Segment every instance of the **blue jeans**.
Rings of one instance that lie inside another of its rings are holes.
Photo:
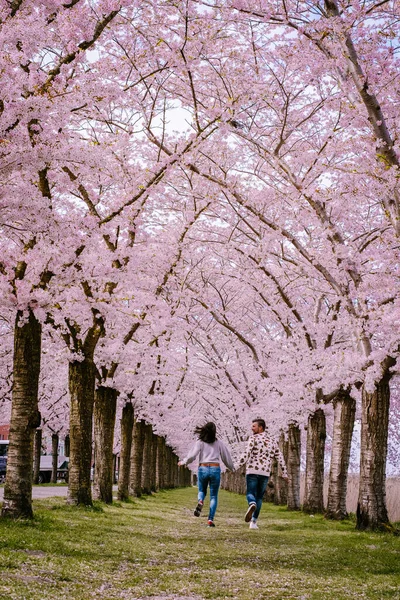
[[[264,475],[250,474],[246,474],[246,487],[247,489],[246,496],[248,503],[256,503],[256,509],[253,515],[252,520],[257,520],[261,509],[263,499],[266,489],[268,482],[269,477]]]
[[[214,518],[218,502],[218,493],[220,485],[221,470],[220,467],[213,467],[199,466],[198,471],[198,500],[204,501],[207,493],[207,487],[210,486],[210,503],[208,520],[214,520]]]

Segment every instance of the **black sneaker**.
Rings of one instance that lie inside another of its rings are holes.
[[[215,527],[215,525],[213,521],[212,520],[208,520],[208,524],[207,522],[208,527]]]
[[[256,505],[254,502],[250,504],[244,518],[245,522],[250,522],[254,513],[256,509]]]
[[[194,511],[194,516],[199,517],[203,507],[203,502],[199,501]]]

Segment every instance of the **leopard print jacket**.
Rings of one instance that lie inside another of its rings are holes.
[[[287,477],[287,473],[284,458],[276,442],[270,438],[266,432],[253,434],[250,438],[245,452],[240,459],[239,466],[246,464],[246,474],[257,474],[266,476],[270,475],[272,464],[275,457],[281,465],[283,477]]]

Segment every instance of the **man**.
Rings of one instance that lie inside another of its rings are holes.
[[[258,529],[257,520],[261,509],[263,497],[267,486],[273,460],[277,458],[282,467],[284,477],[287,477],[285,462],[276,442],[270,439],[265,430],[266,427],[264,419],[254,419],[252,422],[252,435],[249,440],[246,451],[241,458],[239,462],[240,467],[246,463],[246,496],[248,503],[248,509],[245,515],[245,521],[250,523],[250,529]]]

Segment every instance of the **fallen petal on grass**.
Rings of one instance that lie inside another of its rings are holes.
[[[67,506],[64,499],[51,498],[34,502],[35,519],[31,521],[0,520],[0,597],[9,600],[168,600],[284,600],[347,600],[351,599],[400,600],[400,538],[388,534],[362,533],[355,530],[354,520],[339,522],[325,520],[322,515],[309,516],[300,512],[290,512],[284,508],[264,503],[259,521],[260,529],[254,534],[243,519],[246,502],[243,496],[221,491],[214,530],[205,526],[205,519],[194,518],[192,510],[196,500],[196,490],[191,488],[159,492],[149,497],[125,503],[121,502],[96,510]]]

